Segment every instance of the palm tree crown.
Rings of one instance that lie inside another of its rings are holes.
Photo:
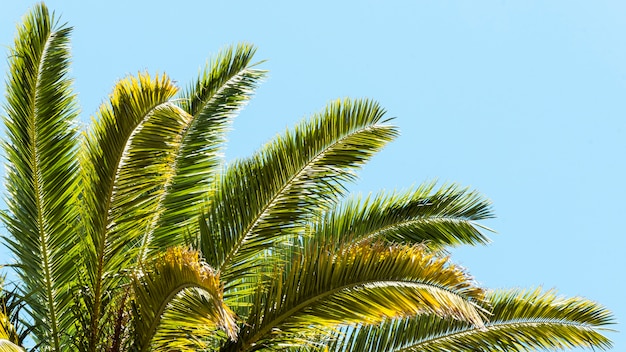
[[[247,103],[265,72],[253,62],[254,46],[242,43],[222,50],[187,89],[181,90],[165,75],[138,74],[119,81],[85,133],[77,129],[77,104],[68,73],[70,61],[69,42],[71,28],[59,24],[42,3],[25,16],[10,53],[4,120],[7,132],[3,145],[8,161],[6,183],[8,209],[1,214],[9,233],[3,238],[16,260],[15,268],[21,280],[20,293],[29,315],[25,322],[39,351],[117,351],[122,350],[311,351],[516,351],[578,347],[609,348],[612,344],[602,333],[614,320],[608,309],[582,298],[561,298],[549,290],[484,290],[447,257],[447,247],[487,243],[486,228],[476,222],[493,216],[489,201],[474,191],[454,185],[427,184],[403,191],[381,192],[364,197],[346,195],[346,183],[355,179],[358,169],[399,134],[378,103],[363,98],[332,101],[325,109],[274,139],[251,156],[228,164],[220,157],[226,131],[239,110]],[[0,351],[22,350],[23,335],[17,334],[14,310],[3,299],[0,312]]]

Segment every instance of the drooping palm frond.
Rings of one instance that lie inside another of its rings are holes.
[[[312,229],[313,237],[335,238],[334,242],[340,245],[378,238],[397,243],[423,243],[432,249],[463,244],[486,244],[489,240],[481,231],[484,227],[475,222],[493,217],[489,201],[476,192],[454,185],[444,186],[434,192],[435,183],[429,183],[410,191],[388,193],[382,192],[372,197],[350,199],[326,213]]]
[[[562,350],[576,347],[608,350],[611,346],[610,341],[602,334],[614,321],[610,311],[596,303],[579,297],[565,298],[557,296],[554,291],[536,290],[501,290],[489,292],[486,297],[488,304],[492,307],[490,319],[485,325],[484,329],[478,329],[466,323],[433,316],[423,316],[401,319],[390,319],[378,326],[345,329],[338,339],[332,346],[331,351],[356,351],[360,352],[389,351],[418,351],[422,352],[449,351],[523,351]]]
[[[119,213],[115,211],[117,203],[116,198],[118,194],[115,183],[123,164],[123,156],[136,129],[159,107],[169,104],[168,100],[173,97],[177,89],[164,74],[153,79],[146,74],[139,74],[136,78],[132,77],[121,81],[116,85],[108,103],[103,104],[98,113],[90,132],[86,134],[82,151],[81,159],[84,193],[83,219],[87,238],[90,242],[86,249],[84,259],[89,277],[89,294],[86,298],[86,308],[90,314],[90,327],[86,330],[89,349],[93,350],[103,336],[100,332],[105,315],[103,307],[123,276],[117,274],[123,269],[123,263],[134,257],[131,253],[120,253],[123,249],[127,249],[129,242],[136,241],[136,232],[127,233],[119,231],[114,231],[115,219],[111,216]],[[147,177],[134,180],[138,184],[146,181]]]
[[[236,287],[255,265],[251,262],[266,249],[276,245],[281,237],[294,229],[301,228],[310,217],[328,208],[343,192],[343,183],[355,178],[354,169],[358,168],[398,134],[396,129],[383,122],[384,110],[376,103],[366,100],[345,100],[334,102],[322,113],[300,124],[294,129],[277,138],[251,157],[234,163],[217,182],[212,201],[207,211],[206,222],[211,239],[202,243],[201,249],[208,262],[220,269],[226,284],[227,295],[230,288]]]
[[[218,326],[231,337],[235,339],[237,327],[232,313],[222,300],[223,292],[218,273],[201,261],[198,252],[174,246],[156,259],[151,267],[144,267],[144,271],[138,272],[133,280],[135,313],[135,343],[138,351],[168,351],[189,345],[190,336],[185,331],[194,331],[199,327],[209,331]],[[201,293],[199,301],[175,299],[183,290],[196,289]],[[169,315],[163,316],[167,310]]]
[[[382,242],[368,243],[363,242],[335,253],[332,246],[310,246],[308,250],[291,261],[285,273],[271,282],[266,292],[257,296],[257,300],[241,332],[237,342],[232,342],[222,351],[250,351],[265,348],[271,349],[303,343],[303,331],[328,329],[346,324],[378,324],[384,319],[429,314],[457,319],[467,322],[473,326],[482,327],[484,318],[481,306],[483,293],[461,269],[449,263],[447,259],[429,254],[424,246],[390,246]]]
[[[44,4],[39,4],[27,15],[19,29],[9,58],[9,75],[7,80],[4,124],[7,128],[7,141],[2,144],[8,160],[6,185],[8,193],[7,202],[8,212],[1,214],[10,234],[5,238],[17,262],[16,269],[30,294],[25,298],[35,323],[34,335],[37,340],[49,342],[51,350],[62,350],[67,335],[72,333],[72,315],[69,309],[70,294],[69,288],[75,263],[75,249],[78,239],[76,228],[78,213],[75,205],[78,193],[76,152],[77,131],[74,124],[77,113],[74,95],[68,75],[70,54],[69,49],[70,28],[58,25]]]
[[[181,98],[155,108],[133,134],[124,154],[119,174],[116,180],[115,230],[124,233],[135,232],[135,238],[142,238],[142,252],[150,251],[158,253],[168,247],[181,244],[186,234],[198,232],[188,227],[193,224],[197,226],[197,220],[205,200],[209,198],[209,187],[217,168],[222,162],[220,149],[225,139],[224,134],[234,116],[248,100],[264,71],[252,68],[251,60],[255,50],[252,46],[243,44],[227,49],[210,62],[195,84]]]

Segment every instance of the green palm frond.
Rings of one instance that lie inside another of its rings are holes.
[[[120,213],[117,210],[118,203],[116,198],[119,193],[115,183],[123,164],[124,154],[135,131],[151,114],[161,106],[169,104],[168,100],[173,97],[177,89],[164,74],[153,79],[146,74],[139,74],[137,78],[131,77],[121,81],[116,85],[108,103],[103,104],[100,109],[90,132],[86,134],[81,157],[84,192],[83,216],[87,237],[90,242],[85,255],[86,270],[90,278],[87,308],[91,315],[90,327],[87,331],[90,349],[96,348],[97,339],[102,338],[100,332],[102,320],[105,315],[103,309],[110,294],[118,285],[121,276],[116,274],[123,269],[123,264],[136,257],[132,253],[120,252],[128,247],[129,242],[137,241],[136,232],[127,232],[115,231],[115,220],[112,216]],[[134,181],[138,184],[146,181],[147,177],[139,177]]]
[[[138,272],[133,281],[135,310],[135,342],[139,351],[156,350],[171,350],[175,345],[179,347],[188,343],[189,336],[183,332],[190,330],[197,331],[200,327],[206,332],[218,327],[225,331],[231,338],[235,338],[237,329],[232,312],[223,302],[223,293],[218,273],[201,261],[198,252],[178,247],[172,247],[154,261],[153,267],[146,267],[143,272]],[[183,290],[196,289],[199,295],[180,295]]]
[[[462,244],[485,244],[490,240],[480,231],[486,229],[475,222],[493,217],[490,202],[476,192],[453,185],[442,187],[434,192],[435,183],[428,183],[410,191],[388,193],[382,192],[372,197],[350,199],[325,214],[312,230],[314,237],[337,238],[333,241],[339,245],[377,238],[397,243],[423,243],[434,249]]]
[[[488,292],[486,299],[491,308],[490,320],[485,325],[484,329],[478,329],[466,323],[433,316],[423,316],[401,319],[390,319],[378,326],[363,327],[358,329],[348,328],[330,350],[339,351],[417,351],[424,352],[447,351],[521,351],[562,350],[576,347],[608,350],[612,344],[602,333],[614,321],[610,311],[596,303],[579,297],[563,298],[550,291],[534,290],[503,290]]]
[[[429,314],[461,320],[479,328],[483,326],[482,290],[474,286],[463,270],[449,263],[447,259],[429,254],[424,246],[390,246],[382,242],[364,243],[334,253],[331,246],[311,246],[307,252],[291,261],[288,271],[271,282],[268,291],[259,296],[237,342],[233,342],[225,351],[240,351],[255,350],[254,346],[284,346],[291,344],[303,342],[298,336],[302,331],[337,327],[343,324],[378,324],[384,319]]]
[[[343,192],[343,183],[356,177],[353,172],[397,135],[396,129],[383,122],[384,110],[376,103],[366,100],[344,100],[331,103],[325,111],[302,123],[265,146],[252,157],[234,163],[217,182],[206,220],[211,240],[203,242],[201,249],[208,262],[220,269],[228,289],[241,283],[240,279],[250,273],[251,263],[264,250],[277,244],[280,236],[303,226],[310,217],[328,208]]]
[[[68,285],[71,281],[75,258],[77,209],[75,205],[78,193],[76,151],[77,131],[74,124],[77,113],[74,94],[71,89],[71,81],[68,77],[70,28],[57,25],[45,5],[39,4],[27,15],[18,31],[9,61],[9,75],[6,88],[5,122],[8,140],[2,144],[8,160],[7,182],[7,200],[8,212],[1,214],[10,234],[5,238],[18,263],[16,268],[31,295],[26,298],[36,325],[34,333],[38,341],[48,341],[54,351],[62,348],[65,334],[71,334],[72,328]]]
[[[115,186],[117,195],[115,209],[118,226],[115,231],[126,233],[132,231],[143,236],[143,246],[156,252],[181,243],[187,233],[198,233],[190,225],[197,226],[197,220],[209,192],[209,187],[217,168],[222,162],[220,149],[225,139],[224,134],[230,122],[239,109],[246,103],[264,72],[253,68],[250,62],[255,50],[249,45],[242,44],[223,51],[216,59],[210,62],[195,84],[181,98],[153,109],[145,121],[136,129],[126,150]]]

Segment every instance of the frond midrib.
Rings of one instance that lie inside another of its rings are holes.
[[[41,82],[41,76],[46,55],[49,49],[50,43],[55,32],[50,32],[47,37],[45,43],[37,68],[37,74],[36,83],[32,93],[32,100],[33,102],[31,111],[32,121],[33,122],[29,132],[31,140],[31,154],[34,160],[33,164],[33,187],[36,195],[37,219],[42,257],[42,262],[46,291],[46,297],[51,326],[55,350],[60,350],[59,332],[56,308],[53,295],[53,281],[49,261],[48,236],[45,231],[46,225],[42,207],[43,185],[42,176],[39,169],[39,155],[37,127],[37,104],[39,97],[38,93]]]

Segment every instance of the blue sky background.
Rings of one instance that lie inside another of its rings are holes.
[[[361,1],[270,2],[154,1],[126,1],[91,3],[79,1],[47,1],[48,5],[76,28],[73,37],[73,75],[86,124],[118,79],[138,71],[166,72],[183,87],[193,79],[208,58],[226,45],[246,40],[259,46],[257,57],[271,74],[234,125],[226,152],[229,159],[247,155],[276,134],[322,108],[329,100],[341,97],[371,97],[381,102],[403,134],[364,169],[354,192],[401,189],[435,179],[473,187],[493,200],[497,219],[484,223],[498,231],[489,246],[454,250],[453,257],[487,287],[553,287],[566,296],[580,295],[603,303],[617,315],[617,330],[626,330],[625,275],[626,266],[624,216],[626,193],[626,1]],[[10,47],[17,23],[33,2],[5,1],[0,12],[0,46]],[[623,332],[608,334],[615,341],[614,351],[626,351],[626,338]],[[6,73],[6,60],[0,60],[0,72]],[[1,263],[9,257],[5,249],[0,251]]]

